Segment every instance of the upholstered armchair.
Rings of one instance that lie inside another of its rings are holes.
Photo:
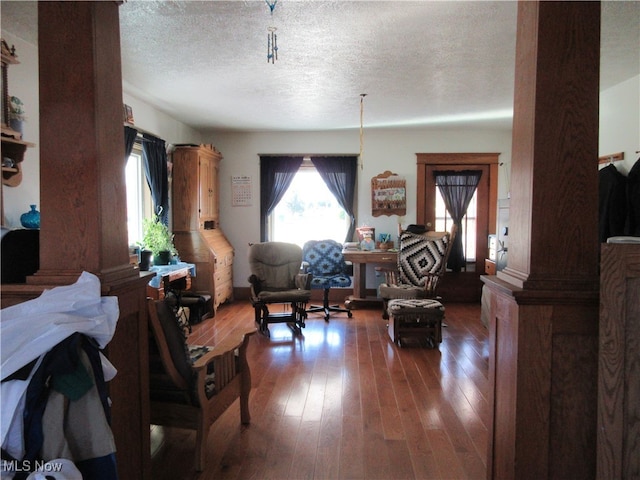
[[[333,240],[312,240],[305,243],[303,247],[303,262],[304,270],[312,275],[311,289],[323,289],[323,304],[319,306],[312,306],[307,309],[307,313],[323,312],[325,321],[329,320],[331,312],[346,312],[351,319],[352,315],[351,310],[335,305],[329,305],[329,292],[332,287],[349,287],[352,282],[351,277],[352,273],[350,267],[346,262],[342,253],[342,244]]]
[[[255,332],[255,328],[233,332],[214,347],[187,344],[186,335],[173,309],[166,301],[148,299],[150,342],[150,418],[152,424],[196,430],[195,470],[202,471],[205,463],[207,438],[211,425],[239,398],[240,404],[240,419],[242,424],[250,423],[249,396],[251,385],[251,376],[246,354],[249,338]]]
[[[307,315],[306,307],[311,295],[310,285],[312,276],[301,272],[302,260],[302,249],[297,245],[284,242],[264,242],[250,245],[249,250],[249,263],[251,274],[249,278],[250,287],[250,299],[255,311],[255,320],[262,335],[271,336],[267,324],[274,323],[287,323],[294,333],[300,333],[305,326]],[[270,307],[276,304],[282,307],[281,311],[275,312],[270,311]]]
[[[393,269],[377,268],[377,270],[383,272],[386,280],[379,287],[379,295],[383,300],[383,318],[388,318],[388,301],[394,299],[436,299],[438,285],[446,270],[447,261],[453,244],[453,240],[457,231],[455,225],[450,232],[426,232],[421,234],[404,231],[400,234],[397,268]]]

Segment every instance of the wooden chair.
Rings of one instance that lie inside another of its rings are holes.
[[[251,377],[246,355],[249,338],[255,332],[255,328],[232,333],[215,347],[188,345],[183,329],[179,324],[174,311],[165,301],[148,299],[150,339],[150,411],[152,424],[196,430],[195,470],[202,471],[205,463],[207,438],[210,426],[236,399],[240,400],[241,424],[250,423],[250,415],[248,403],[251,386]]]
[[[385,304],[383,315],[387,319],[386,302],[391,299],[437,298],[437,286],[446,270],[446,266],[456,233],[457,229],[454,224],[450,232],[439,232],[429,231],[421,234],[404,231],[400,234],[397,268],[391,268],[379,267],[375,269],[385,274],[385,281],[379,287],[379,293]]]

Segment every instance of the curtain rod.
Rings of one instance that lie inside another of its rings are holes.
[[[138,131],[138,136],[142,136],[140,135],[145,134],[151,135],[157,138],[161,138],[160,136],[154,133],[137,126],[133,124],[127,123],[125,121],[124,126],[130,127]]]

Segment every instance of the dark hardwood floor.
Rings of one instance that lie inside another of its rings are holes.
[[[334,315],[327,324],[321,315],[310,315],[302,335],[295,337],[285,324],[270,325],[271,339],[256,333],[251,339],[248,356],[252,372],[251,425],[241,426],[238,401],[213,425],[208,438],[209,450],[205,471],[198,474],[193,468],[195,434],[187,430],[152,427],[153,480],[209,479],[485,479],[486,465],[488,402],[488,334],[480,320],[480,306],[476,304],[447,304],[443,341],[438,350],[409,345],[400,349],[390,341],[380,309],[355,310],[352,320],[343,313]],[[247,300],[220,306],[215,318],[194,326],[189,342],[213,345],[239,325],[253,325],[253,310]]]

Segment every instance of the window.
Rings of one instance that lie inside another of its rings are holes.
[[[127,215],[128,241],[130,246],[135,245],[142,240],[142,224],[144,218],[150,218],[153,216],[151,194],[144,173],[141,146],[136,142],[127,162],[125,171],[127,203]]]
[[[339,243],[351,238],[355,231],[355,194],[357,174],[357,155],[337,155],[304,157],[300,155],[260,155],[260,238],[262,242],[280,240],[303,245],[306,240],[335,238]]]
[[[293,243],[303,246],[306,241],[313,239],[332,239],[341,243],[345,240],[350,224],[350,218],[331,192],[310,160],[305,159],[286,192],[268,218],[269,239],[273,241],[281,241]]]
[[[463,269],[471,271],[475,268],[476,256],[477,216],[477,190],[470,202],[466,213],[462,220],[462,226],[463,236],[462,243],[463,251],[467,264]],[[439,190],[436,187],[435,194],[436,198],[435,217],[435,231],[450,231],[453,223],[452,218],[446,209],[444,200]]]

